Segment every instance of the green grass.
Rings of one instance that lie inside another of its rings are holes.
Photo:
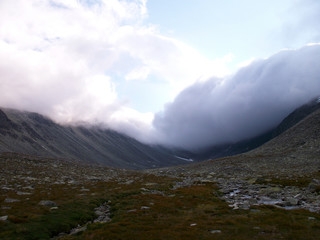
[[[17,219],[21,219],[21,217],[13,216],[14,215],[9,216],[9,222],[0,224],[0,239],[24,239],[28,240],[35,239],[48,239],[62,232],[67,232],[79,224],[83,224],[95,218],[93,210],[98,204],[96,203],[84,201],[76,201],[78,202],[69,203],[61,206],[56,210],[49,211],[38,217],[28,219],[26,214],[24,221],[17,221]]]
[[[304,176],[297,176],[289,178],[289,177],[283,178],[285,177],[279,178],[280,177],[276,178],[274,177],[270,179],[266,178],[259,178],[254,182],[257,184],[272,184],[284,186],[289,186],[304,187],[308,187],[308,186],[312,181],[312,179],[320,179],[320,172],[317,172],[312,174]]]
[[[216,197],[217,188],[211,184],[192,186],[170,191],[164,196],[152,194],[148,195],[140,194],[134,189],[126,194],[115,194],[111,206],[113,214],[113,218],[111,222],[106,224],[97,224],[91,225],[87,231],[80,235],[64,237],[63,239],[174,239],[318,239],[320,232],[320,228],[319,215],[303,210],[288,211],[272,207],[263,206],[256,208],[256,211],[246,210],[233,210],[227,206],[225,202]],[[140,206],[147,206],[151,208],[143,211]],[[212,230],[221,230],[221,233],[211,233]],[[314,220],[309,220],[309,217],[314,217]],[[136,209],[136,211],[129,212],[127,211]]]
[[[86,232],[73,236],[66,236],[61,239],[152,239],[318,239],[320,232],[319,214],[313,213],[303,210],[288,211],[272,207],[265,206],[257,207],[255,211],[247,210],[233,210],[223,201],[218,198],[218,188],[213,184],[205,184],[186,187],[171,191],[169,187],[172,183],[172,179],[157,178],[157,185],[148,188],[162,191],[165,195],[153,194],[144,194],[141,188],[146,188],[145,183],[156,180],[147,176],[130,185],[114,183],[98,183],[90,188],[100,195],[88,196],[79,200],[70,199],[70,202],[59,205],[59,209],[54,211],[44,210],[36,217],[32,217],[27,214],[18,216],[10,215],[10,223],[0,223],[0,239],[49,239],[61,232],[67,231],[79,224],[83,224],[94,218],[93,209],[105,201],[111,200],[112,221],[105,224],[90,224]],[[214,230],[220,230],[222,233],[210,233]],[[12,221],[13,217],[20,218],[20,221]],[[148,209],[140,209],[144,206],[151,207]]]

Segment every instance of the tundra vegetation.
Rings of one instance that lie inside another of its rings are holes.
[[[157,170],[135,171],[123,170],[83,164],[76,162],[53,159],[45,159],[19,154],[2,154],[0,158],[0,175],[1,179],[0,200],[1,204],[0,215],[0,239],[138,239],[318,239],[320,234],[320,217],[318,212],[312,212],[307,209],[295,208],[291,210],[287,210],[278,206],[261,205],[252,205],[245,209],[231,207],[224,197],[225,193],[221,189],[221,183],[217,182],[222,176],[203,177],[197,173],[179,170]],[[316,172],[313,176],[300,176],[296,178],[265,178],[247,179],[251,184],[260,186],[264,184],[281,188],[287,186],[308,187],[313,178],[318,177]],[[103,222],[94,221],[99,215],[95,209],[103,205],[107,205],[109,210],[105,213],[109,220]],[[319,196],[319,189],[313,188],[313,196]],[[225,181],[231,180],[225,175]]]

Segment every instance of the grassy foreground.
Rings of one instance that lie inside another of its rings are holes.
[[[259,206],[246,210],[234,210],[225,202],[218,197],[222,194],[213,182],[200,182],[194,185],[177,188],[173,188],[179,179],[134,172],[120,172],[114,178],[86,179],[80,177],[85,168],[71,169],[79,177],[75,183],[57,183],[39,182],[41,170],[48,177],[53,170],[44,165],[32,165],[40,167],[31,174],[37,174],[37,179],[32,186],[32,191],[28,189],[29,185],[26,181],[31,173],[25,178],[13,177],[22,175],[27,167],[22,164],[30,164],[31,160],[21,161],[18,169],[9,169],[13,165],[1,165],[6,172],[2,171],[2,186],[16,186],[16,188],[24,188],[31,194],[23,194],[15,189],[2,187],[0,196],[1,208],[0,216],[8,216],[7,221],[0,221],[0,239],[48,239],[56,237],[60,232],[68,232],[78,225],[82,225],[96,218],[94,208],[105,202],[109,202],[111,213],[111,221],[107,223],[89,223],[87,230],[74,235],[68,235],[57,238],[63,240],[70,239],[140,239],[269,239],[319,239],[320,233],[320,215],[304,210],[285,210],[269,206]],[[38,202],[45,199],[54,201],[58,207],[39,206]],[[98,173],[103,175],[103,170],[94,169],[90,170],[86,169],[86,174]],[[7,198],[18,200],[13,202],[8,202]],[[58,174],[52,174],[51,180],[57,180],[52,178]],[[0,159],[2,164],[4,164],[5,159]],[[106,175],[111,174],[106,171]]]

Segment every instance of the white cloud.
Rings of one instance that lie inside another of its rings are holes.
[[[241,69],[233,76],[223,79],[212,78],[202,82],[198,82],[181,92],[171,104],[167,105],[164,111],[157,114],[154,121],[154,126],[162,143],[192,149],[196,149],[229,142],[234,142],[255,136],[276,126],[283,118],[297,107],[320,95],[320,70],[319,66],[320,58],[320,45],[316,44],[296,50],[288,50],[279,52],[267,59],[254,61],[251,65]]]
[[[95,121],[107,123],[112,127],[125,132],[138,135],[138,128],[145,129],[151,129],[152,113],[141,113],[129,107],[126,102],[120,100],[117,91],[118,79],[149,81],[149,77],[153,76],[166,82],[169,88],[174,88],[174,94],[195,81],[204,73],[211,74],[213,69],[218,69],[213,73],[224,74],[228,71],[223,64],[225,60],[210,61],[189,46],[178,41],[161,35],[154,26],[143,25],[143,21],[147,16],[146,0],[123,1],[115,0],[104,0],[84,1],[70,0],[66,1],[58,0],[19,0],[15,1],[3,0],[0,4],[0,92],[0,106],[9,107],[39,112],[48,115],[61,122],[84,121]]]
[[[204,146],[225,141],[235,141],[258,133],[274,125],[287,113],[319,90],[318,67],[314,65],[319,62],[318,44],[296,51],[284,51],[264,61],[255,61],[231,77],[225,77],[229,72],[227,65],[233,58],[231,52],[220,59],[209,60],[190,46],[178,40],[162,35],[155,26],[144,25],[144,20],[148,15],[145,0],[126,1],[122,0],[63,1],[59,0],[1,0],[0,8],[0,106],[34,111],[48,115],[61,122],[73,122],[78,121],[101,122],[116,130],[123,132],[144,141],[165,143],[190,148]],[[123,101],[117,91],[119,84],[125,84],[131,81],[143,80],[140,84],[152,83],[152,79],[164,82],[168,90],[174,96],[184,89],[171,104],[167,105],[165,111],[154,116],[151,112],[143,113],[131,108],[127,101]],[[220,77],[207,80],[209,76]]]

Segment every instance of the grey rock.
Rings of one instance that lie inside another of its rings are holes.
[[[44,206],[50,207],[54,207],[58,205],[54,202],[49,200],[43,200],[41,201],[37,204]]]
[[[146,183],[143,185],[148,186],[155,186],[159,184],[155,183]]]
[[[16,199],[7,198],[3,201],[6,203],[9,203],[20,202],[20,200]]]
[[[87,230],[87,225],[83,225],[85,226],[79,226],[75,228],[70,231],[70,235],[74,235],[78,233],[83,232]]]
[[[320,180],[315,179],[314,178],[308,186],[308,189],[311,191],[317,191],[315,190],[320,189]]]
[[[94,223],[104,223],[109,222],[111,221],[110,214],[110,206],[105,203],[100,206],[94,209],[95,210],[95,214],[99,217],[94,220]]]
[[[6,210],[8,210],[12,208],[13,207],[7,206],[1,206],[1,209]]]
[[[288,198],[286,202],[287,202],[287,206],[294,206],[298,205],[299,201],[298,199],[294,198]]]
[[[80,190],[80,191],[85,192],[89,192],[91,190],[89,189],[83,188],[81,189]]]
[[[136,212],[138,210],[136,209],[132,209],[127,211],[128,213],[132,212]]]
[[[6,216],[1,216],[0,219],[0,221],[7,221],[8,217],[8,215],[4,215]]]
[[[18,191],[17,194],[18,195],[31,195],[31,193],[27,192],[22,192]]]

